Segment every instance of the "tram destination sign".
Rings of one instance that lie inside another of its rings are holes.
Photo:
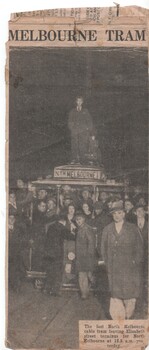
[[[69,167],[63,166],[65,167],[56,167],[54,170],[54,178],[69,179],[79,179],[98,180],[104,180],[104,173],[102,168],[100,169],[101,168],[81,167],[67,166]]]

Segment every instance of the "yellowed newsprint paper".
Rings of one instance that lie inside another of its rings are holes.
[[[136,6],[122,7],[117,4],[107,8],[79,8],[44,10],[11,14],[9,25],[9,37],[6,47],[7,51],[6,74],[7,106],[6,126],[7,130],[6,164],[7,170],[7,240],[6,263],[6,297],[7,301],[6,316],[6,347],[13,349],[57,349],[104,350],[126,349],[145,350],[149,342],[148,301],[148,56],[148,42],[149,10]]]

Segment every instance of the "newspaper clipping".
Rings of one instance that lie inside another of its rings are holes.
[[[117,4],[108,8],[79,8],[44,10],[30,12],[12,13],[9,23],[9,38],[7,44],[6,80],[7,98],[7,181],[7,271],[6,276],[7,304],[6,347],[13,349],[78,349],[85,350],[146,349],[149,340],[148,303],[148,42],[149,10],[137,6],[121,7]]]

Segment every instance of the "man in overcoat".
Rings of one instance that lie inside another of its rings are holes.
[[[95,247],[95,238],[93,230],[85,221],[85,218],[84,213],[80,212],[76,214],[76,222],[78,226],[78,231],[76,241],[76,270],[78,274],[78,278],[81,295],[81,299],[86,299],[88,297],[89,293],[89,282],[93,282],[93,274],[95,267],[96,260]]]
[[[18,222],[17,221],[16,217],[13,213],[9,212],[8,225],[8,230],[9,235],[8,240],[8,287],[16,292],[20,292],[21,285],[23,281],[25,278],[26,272],[26,268],[24,256],[25,249],[28,248],[28,234],[25,226]]]
[[[86,158],[86,154],[88,153],[89,143],[89,138],[93,128],[92,119],[87,109],[83,108],[83,98],[80,96],[76,98],[76,108],[72,109],[69,114],[68,121],[68,127],[71,133],[71,145],[72,163],[75,163],[79,162],[84,163]]]
[[[44,272],[44,251],[45,247],[46,231],[46,225],[48,221],[48,219],[46,215],[46,202],[45,202],[41,200],[38,204],[37,207],[33,213],[33,223],[30,229],[31,230],[30,235],[30,240],[29,242],[32,249],[32,269],[39,272]]]
[[[143,289],[142,292],[142,303],[143,301],[147,308],[148,300],[148,218],[146,214],[146,209],[144,205],[139,203],[137,203],[135,207],[135,211],[134,211],[136,218],[134,222],[136,224],[141,235],[143,240],[143,246],[144,250],[143,259],[143,263],[142,265],[143,271],[142,275],[143,279],[142,284]]]
[[[143,255],[143,241],[138,229],[135,225],[125,221],[125,213],[122,200],[113,203],[111,211],[113,218],[113,222],[104,228],[102,237],[101,250],[102,256],[107,269],[111,298],[110,299],[110,309],[109,311],[112,319],[127,319],[131,318],[135,310],[136,300],[139,296],[141,292],[141,270]]]

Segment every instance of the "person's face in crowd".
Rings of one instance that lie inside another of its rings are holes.
[[[139,202],[137,202],[141,205],[145,206],[146,204],[144,197],[140,197]]]
[[[76,221],[77,224],[80,228],[85,222],[85,218],[82,216],[77,216]]]
[[[83,98],[82,97],[78,97],[76,100],[76,104],[78,109],[81,110],[82,108],[83,102]]]
[[[108,196],[106,192],[101,192],[100,195],[100,199],[103,203],[104,202],[107,200]]]
[[[136,214],[138,218],[144,218],[145,216],[145,212],[144,208],[141,207],[136,209]]]
[[[47,207],[49,210],[53,210],[56,206],[55,202],[54,201],[50,199],[47,203]]]
[[[16,197],[15,193],[10,193],[9,196],[9,202],[13,204],[16,204]]]
[[[95,214],[98,216],[102,213],[103,209],[101,208],[97,208],[99,209],[95,209]]]
[[[125,186],[129,186],[130,180],[129,182],[129,178],[125,178],[124,182],[125,184]]]
[[[45,202],[41,202],[38,206],[38,210],[43,213],[46,211],[46,203]]]
[[[75,209],[73,205],[69,205],[68,208],[68,214],[73,215],[75,214]]]
[[[71,187],[69,185],[65,185],[63,188],[63,190],[65,194],[70,192],[71,191]]]
[[[29,182],[28,183],[28,191],[30,192],[34,192],[32,193],[36,194],[36,187],[31,184],[33,183]]]
[[[15,221],[15,219],[14,215],[9,215],[8,220],[8,225],[14,225]]]
[[[125,201],[129,200],[129,196],[126,192],[124,196]]]
[[[136,186],[134,190],[134,191],[136,195],[141,193],[142,191],[141,187],[140,186]]]
[[[118,210],[114,212],[113,211],[112,215],[115,222],[118,223],[123,221],[125,217],[125,212],[122,210]]]
[[[64,206],[67,208],[71,202],[71,199],[68,198],[64,200]]]
[[[126,212],[129,212],[133,207],[133,203],[132,205],[131,201],[127,200],[126,202],[125,200],[125,208]]]
[[[42,189],[38,191],[38,199],[43,200],[41,199],[45,199],[47,195],[47,191],[43,189]]]
[[[83,210],[85,214],[91,213],[90,212],[90,211],[89,207],[87,203],[84,203],[82,207]]]
[[[25,186],[24,182],[22,181],[24,180],[18,179],[17,182],[17,186],[19,189],[23,189]]]
[[[89,197],[89,191],[88,190],[84,190],[82,193],[82,196],[84,200],[87,200]]]
[[[107,203],[108,208],[111,209],[113,205],[113,201],[110,201],[110,199]]]
[[[15,219],[14,215],[9,215],[8,220],[8,228],[10,233],[13,233],[15,223]]]

